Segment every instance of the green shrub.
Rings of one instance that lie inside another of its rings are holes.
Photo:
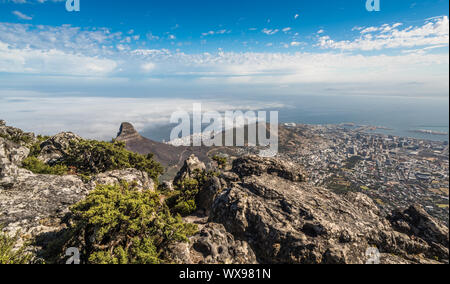
[[[217,156],[219,155],[214,155],[212,158],[213,161],[217,162],[219,169],[224,169],[226,167],[227,163],[227,158],[225,157]]]
[[[197,210],[196,200],[200,189],[204,187],[208,180],[210,180],[212,176],[218,175],[214,172],[210,172],[196,170],[193,174],[193,177],[184,180],[175,186],[176,190],[167,197],[166,203],[174,214],[181,214],[182,216],[186,216],[191,214]]]
[[[78,142],[72,141],[67,156],[60,162],[55,165],[50,166],[38,160],[37,158],[41,151],[41,144],[48,139],[48,137],[38,136],[38,142],[34,144],[30,147],[30,155],[23,163],[23,167],[37,174],[50,174],[61,175],[66,174],[70,171],[79,175],[85,181],[89,181],[91,176],[100,173],[113,170],[119,170],[129,168],[133,168],[148,173],[151,178],[156,182],[164,170],[162,166],[154,160],[152,154],[144,155],[134,153],[125,149],[125,143],[116,141],[106,142],[91,140],[85,140]]]
[[[85,175],[92,175],[112,170],[116,170],[128,168],[134,168],[148,173],[151,178],[157,181],[158,177],[163,173],[163,169],[161,165],[153,159],[153,154],[145,155],[134,153],[125,149],[125,143],[116,141],[108,142],[89,140],[85,140],[80,142],[72,142],[69,154],[64,163],[66,166],[76,168],[77,173]]]
[[[86,199],[71,207],[73,227],[66,232],[62,242],[56,245],[58,253],[69,247],[78,247],[80,251],[83,263],[100,264],[156,264],[165,262],[161,255],[164,249],[173,242],[187,241],[189,236],[197,232],[196,225],[184,223],[180,216],[173,217],[165,205],[161,204],[159,195],[150,191],[139,192],[130,189],[127,184],[111,186],[98,186],[96,190],[90,193]],[[48,251],[55,251],[55,247]]]
[[[22,167],[36,174],[60,175],[62,175],[67,174],[68,170],[68,169],[65,165],[60,165],[50,166],[41,161],[38,158],[31,156],[27,158],[22,162]]]
[[[48,136],[43,136],[39,135],[36,137],[37,141],[37,142],[31,145],[30,148],[30,152],[29,157],[38,157],[42,149],[41,148],[41,144],[51,138]]]
[[[15,249],[18,239],[18,233],[15,237],[10,237],[4,233],[1,233],[1,227],[0,230],[0,264],[28,264],[31,262],[32,258],[31,254],[27,253],[25,250],[25,246]]]
[[[31,143],[32,142],[32,138],[31,136],[19,131],[18,132],[14,134],[16,135],[0,134],[1,139],[2,138],[12,141],[17,144],[19,144],[26,145]]]

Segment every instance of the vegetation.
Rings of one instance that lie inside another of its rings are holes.
[[[163,173],[163,168],[159,163],[153,160],[153,154],[142,155],[129,151],[125,149],[125,143],[116,141],[108,142],[84,140],[80,142],[73,142],[67,158],[65,162],[67,166],[76,168],[77,173],[86,175],[97,174],[103,172],[128,168],[134,168],[148,173],[150,177],[156,181],[159,175]]]
[[[78,142],[72,141],[67,155],[63,160],[52,166],[46,164],[38,160],[37,158],[41,150],[41,145],[48,137],[38,136],[38,142],[31,146],[30,156],[23,162],[23,167],[37,174],[53,174],[58,175],[67,174],[68,172],[82,176],[83,180],[88,181],[92,175],[112,170],[116,170],[128,168],[134,168],[147,173],[156,182],[160,174],[163,174],[163,167],[157,162],[153,160],[153,154],[142,155],[126,150],[123,142],[114,141],[110,142],[106,142],[90,140],[85,140]]]
[[[32,258],[31,254],[27,253],[25,250],[25,246],[20,247],[16,248],[19,237],[17,233],[16,236],[12,237],[0,232],[0,264],[28,264],[31,262]],[[1,232],[1,227],[0,230]]]
[[[166,201],[167,205],[171,208],[171,211],[175,214],[181,214],[182,216],[186,216],[196,211],[197,210],[196,201],[197,196],[201,188],[206,185],[207,181],[213,176],[217,173],[197,170],[193,173],[193,177],[186,179],[175,185],[176,189],[174,192],[169,195]]]
[[[36,157],[31,156],[27,158],[22,162],[22,167],[26,169],[31,171],[36,174],[61,175],[63,175],[68,173],[68,168],[64,165],[60,165],[50,166],[36,158]]]
[[[13,135],[0,134],[0,137],[18,144],[24,144],[26,145],[31,143],[32,141],[32,137],[29,135],[22,132],[17,132],[17,134]]]
[[[217,156],[219,155],[214,155],[212,158],[213,161],[217,162],[219,169],[224,169],[226,167],[227,163],[227,158],[225,157]]]
[[[149,191],[141,192],[134,190],[125,183],[117,186],[98,186],[88,197],[71,208],[73,215],[73,226],[65,234],[59,243],[53,244],[53,251],[61,252],[70,247],[82,248],[80,251],[83,263],[100,264],[155,264],[167,262],[163,259],[162,253],[163,249],[173,242],[187,241],[188,237],[196,233],[197,229],[196,225],[184,223],[180,216],[174,217],[166,206],[160,202],[159,194]],[[61,255],[56,255],[57,259],[61,259]]]
[[[30,152],[29,157],[38,157],[42,149],[41,148],[42,143],[51,138],[48,136],[44,136],[38,135],[36,138],[37,140],[38,141],[33,144],[32,144],[30,148]]]

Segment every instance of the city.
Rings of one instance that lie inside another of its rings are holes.
[[[389,213],[392,209],[407,207],[414,203],[418,203],[424,206],[429,213],[448,224],[449,213],[448,209],[449,199],[449,153],[448,142],[438,142],[368,133],[350,128],[346,125],[326,125],[320,126],[287,124],[280,132],[280,155],[302,165],[309,174],[310,182],[318,186],[324,186],[337,192],[354,191],[362,192],[373,198],[382,210]]]

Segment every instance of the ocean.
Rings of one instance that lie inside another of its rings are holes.
[[[289,96],[281,97],[277,101],[285,105],[280,108],[264,109],[268,111],[278,111],[280,123],[287,123],[292,122],[300,124],[330,124],[353,123],[360,125],[378,126],[387,129],[378,129],[372,132],[390,135],[438,141],[449,141],[449,103],[448,98],[422,98],[400,97],[378,97],[356,96]],[[148,127],[143,131],[143,135],[151,139],[168,142],[173,125],[161,125],[157,127]],[[441,133],[447,133],[447,135],[436,135],[416,132],[420,130],[428,130]]]

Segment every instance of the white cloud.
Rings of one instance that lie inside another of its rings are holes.
[[[268,35],[274,35],[278,33],[279,31],[279,29],[269,29],[265,28],[261,31],[264,33]]]
[[[48,50],[43,50],[27,48],[21,49],[14,48],[0,41],[0,72],[15,73],[50,74],[84,76],[103,76],[114,71],[117,66],[116,62],[112,60],[86,56],[78,53],[67,53],[63,51],[54,49]]]
[[[13,14],[18,18],[24,20],[30,20],[34,19],[32,17],[22,13],[23,12],[17,11],[13,11],[12,14]]]
[[[173,112],[182,110],[192,112],[193,103],[202,103],[202,111],[215,111],[224,112],[230,110],[258,110],[284,106],[281,104],[272,102],[258,103],[241,100],[236,103],[218,100],[203,100],[160,98],[123,98],[77,97],[54,98],[43,95],[35,94],[31,97],[3,97],[0,90],[0,101],[3,105],[7,104],[7,109],[0,108],[3,118],[8,117],[10,123],[25,130],[29,130],[37,133],[53,135],[63,131],[72,131],[86,138],[108,140],[115,137],[121,123],[125,121],[132,122],[139,132],[148,126],[169,125],[170,117]],[[14,102],[7,102],[10,98]],[[2,101],[2,97],[6,102]]]
[[[85,30],[69,26],[53,27],[0,23],[0,72],[33,74],[41,76],[45,74],[56,74],[62,77],[78,76],[132,79],[137,83],[167,86],[186,86],[187,82],[194,86],[212,85],[216,88],[239,86],[243,84],[265,86],[309,84],[320,84],[325,85],[335,83],[359,84],[361,89],[366,89],[367,83],[388,84],[418,82],[423,86],[429,86],[438,92],[444,93],[448,88],[448,53],[429,52],[434,48],[448,46],[448,27],[443,27],[448,18],[442,17],[427,23],[421,27],[401,29],[399,24],[379,26],[376,31],[368,32],[360,28],[361,35],[368,43],[353,41],[339,43],[326,36],[320,37],[320,46],[324,48],[350,50],[362,49],[367,44],[366,50],[372,50],[385,35],[391,40],[402,38],[403,45],[413,38],[430,38],[433,44],[416,47],[414,51],[394,54],[362,55],[355,53],[337,53],[333,51],[284,53],[262,52],[228,52],[221,50],[215,53],[197,53],[187,54],[180,51],[171,51],[167,49],[133,49],[127,43],[128,36],[105,29]],[[305,45],[305,43],[295,40],[277,43],[287,48]],[[275,34],[280,30],[265,30],[267,34]],[[441,37],[447,38],[447,42],[439,44]],[[143,82],[142,77],[153,81]],[[426,91],[415,87],[414,91]]]
[[[361,30],[361,36],[353,40],[336,41],[328,36],[321,36],[317,45],[323,48],[346,50],[352,51],[357,50],[369,51],[396,48],[408,48],[424,46],[444,45],[448,46],[449,40],[449,20],[447,16],[436,18],[427,21],[423,26],[415,27],[410,26],[402,29],[398,28],[404,26],[400,23],[396,23],[391,25],[386,24],[378,27],[368,27]]]

